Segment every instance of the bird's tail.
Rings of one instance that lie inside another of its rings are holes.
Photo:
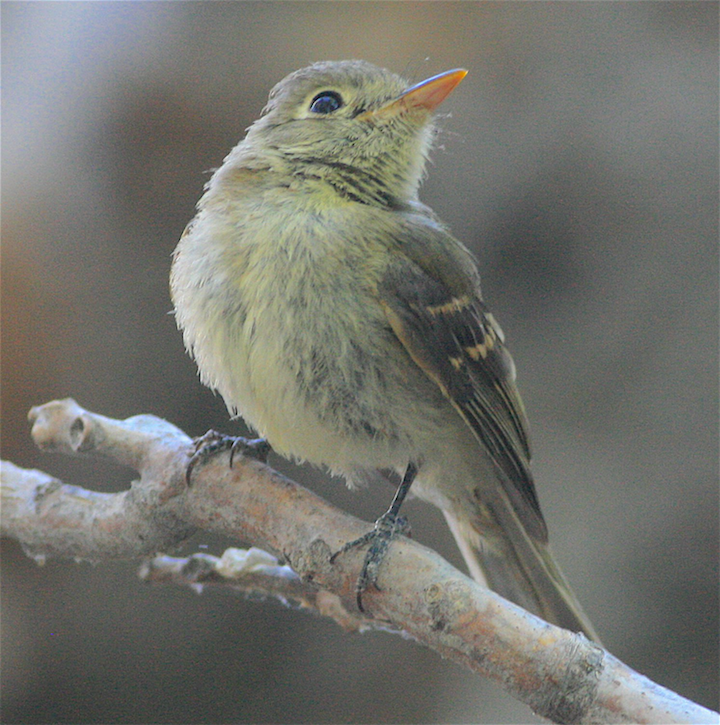
[[[569,630],[581,633],[600,644],[598,636],[554,559],[546,543],[531,539],[508,501],[507,507],[502,505],[493,507],[493,516],[497,518],[498,528],[503,534],[503,542],[485,542],[468,522],[458,519],[450,512],[443,510],[444,515],[464,557],[471,576],[480,583],[488,586],[499,594],[548,621]]]

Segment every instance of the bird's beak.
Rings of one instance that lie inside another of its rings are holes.
[[[387,119],[414,109],[423,109],[428,112],[432,112],[452,91],[463,79],[469,71],[463,69],[450,70],[427,79],[405,90],[400,96],[379,108],[366,111],[356,118],[362,120]]]

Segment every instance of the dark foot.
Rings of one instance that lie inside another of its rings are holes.
[[[406,519],[388,511],[377,520],[373,529],[357,539],[347,543],[330,558],[331,565],[337,557],[353,549],[369,544],[360,575],[356,584],[356,602],[360,612],[366,612],[362,603],[362,594],[372,585],[377,591],[381,590],[377,583],[380,565],[384,559],[391,541],[399,535],[410,535],[410,527]]]
[[[219,453],[230,450],[229,466],[232,467],[234,456],[238,453],[244,456],[248,456],[265,463],[271,448],[270,444],[264,439],[249,439],[237,436],[224,435],[213,430],[194,440],[195,450],[190,459],[186,471],[186,482],[190,485],[192,473],[196,466],[203,464]]]

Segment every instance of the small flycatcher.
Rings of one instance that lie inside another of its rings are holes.
[[[515,368],[500,328],[482,300],[478,271],[472,255],[417,196],[434,133],[432,112],[464,78],[466,70],[450,70],[411,87],[395,74],[362,61],[320,62],[295,72],[276,85],[261,116],[212,177],[175,252],[170,282],[177,322],[204,382],[220,392],[232,414],[241,414],[280,454],[326,466],[352,483],[379,469],[393,469],[403,477],[394,501],[370,537],[382,537],[397,526],[398,509],[410,487],[417,496],[441,508],[475,579],[558,625],[598,639],[548,550],[547,532],[530,469],[530,449],[525,411],[515,384]]]

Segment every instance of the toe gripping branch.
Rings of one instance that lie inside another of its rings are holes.
[[[347,543],[331,557],[330,564],[334,563],[337,557],[351,550],[369,544],[360,574],[356,584],[356,600],[359,611],[365,613],[361,595],[371,586],[377,590],[381,590],[377,583],[380,566],[384,559],[391,541],[399,535],[410,535],[410,528],[406,518],[398,516],[400,508],[408,493],[417,473],[417,468],[414,463],[409,463],[402,480],[396,492],[389,509],[377,519],[373,529],[362,536]]]
[[[210,429],[206,434],[194,440],[195,449],[189,460],[186,471],[186,483],[191,486],[191,478],[193,470],[199,465],[203,465],[214,456],[225,451],[230,450],[229,466],[232,467],[235,455],[248,456],[265,463],[271,450],[270,444],[264,439],[248,439],[243,437],[226,435]]]
[[[408,493],[417,473],[417,467],[410,462],[388,510],[378,518],[372,530],[360,537],[347,543],[330,558],[331,565],[341,555],[351,550],[367,545],[368,547],[360,574],[356,584],[356,599],[359,612],[365,612],[361,597],[371,586],[380,591],[377,583],[380,567],[386,555],[390,543],[399,535],[410,535],[410,528],[407,520],[399,515],[399,510]],[[204,464],[219,453],[230,451],[229,465],[232,466],[235,455],[249,456],[265,463],[272,446],[264,439],[250,439],[222,434],[212,429],[194,441],[195,449],[189,460],[186,471],[186,481],[190,487],[192,474],[196,467]]]

